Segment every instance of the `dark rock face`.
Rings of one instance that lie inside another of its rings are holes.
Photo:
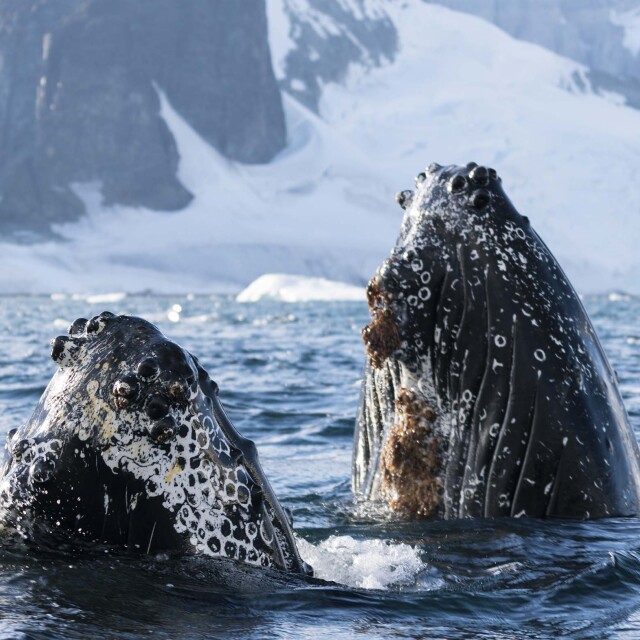
[[[398,34],[392,21],[378,5],[374,7],[369,0],[356,0],[346,3],[339,0],[309,0],[301,8],[300,3],[284,0],[283,4],[290,26],[288,35],[295,44],[284,60],[281,87],[309,108],[317,112],[323,84],[342,81],[353,62],[367,67],[374,67],[394,59],[398,46]]]
[[[172,211],[184,207],[193,197],[176,177],[179,157],[174,139],[160,114],[159,90],[164,92],[172,106],[209,142],[229,159],[249,163],[267,162],[285,145],[286,131],[280,93],[271,66],[264,0],[181,3],[177,0],[0,0],[0,232],[27,230],[43,233],[51,223],[77,219],[85,210],[70,186],[76,182],[99,181],[105,201]]]

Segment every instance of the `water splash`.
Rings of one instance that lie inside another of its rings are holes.
[[[367,589],[385,589],[415,584],[417,575],[425,568],[425,563],[421,560],[419,550],[407,544],[396,544],[377,539],[358,540],[350,536],[332,536],[316,545],[314,545],[301,538],[297,539],[300,553],[304,560],[313,566],[316,577],[337,582],[352,587]]]

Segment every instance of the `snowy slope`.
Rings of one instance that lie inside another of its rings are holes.
[[[119,206],[101,207],[98,184],[76,185],[76,190],[91,214],[78,223],[55,228],[67,241],[25,246],[1,245],[2,267],[0,289],[5,292],[83,292],[112,291],[201,292],[238,291],[260,275],[272,271],[321,276],[364,284],[386,252],[388,243],[394,239],[401,215],[391,203],[393,187],[380,180],[378,169],[315,116],[290,98],[285,100],[289,134],[289,147],[268,165],[242,165],[225,160],[177,114],[162,95],[162,113],[176,139],[180,155],[179,180],[197,197],[185,210],[170,214]]]
[[[365,70],[356,64],[344,84],[325,85],[320,104],[321,119],[285,95],[290,145],[270,165],[246,166],[224,160],[186,124],[163,97],[163,115],[178,142],[181,181],[196,197],[186,210],[170,214],[123,207],[102,207],[96,184],[76,186],[91,214],[79,223],[56,228],[67,241],[27,246],[0,245],[0,291],[88,292],[156,290],[194,292],[237,291],[265,272],[313,275],[362,285],[394,243],[401,216],[392,194],[411,185],[413,176],[430,162],[482,162],[496,167],[517,207],[528,215],[582,292],[621,288],[640,293],[640,117],[640,112],[620,105],[616,96],[602,97],[586,90],[582,66],[533,45],[517,41],[480,19],[414,0],[382,4],[398,32],[399,49],[393,63]],[[271,38],[287,38],[286,16],[281,16]]]
[[[375,158],[386,178],[394,177],[398,189],[411,187],[411,177],[430,162],[463,164],[471,160],[496,167],[503,178],[505,188],[518,208],[530,218],[580,290],[590,292],[616,288],[640,291],[640,111],[622,106],[619,96],[600,97],[589,90],[583,67],[537,46],[513,39],[495,27],[475,17],[419,2],[390,3],[388,10],[400,34],[401,47],[394,64],[363,76],[357,69],[351,82],[326,87],[320,113],[336,131],[349,138],[370,158]]]

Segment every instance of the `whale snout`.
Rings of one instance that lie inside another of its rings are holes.
[[[535,516],[552,515],[587,517],[637,513],[640,505],[640,462],[614,376],[577,294],[548,248],[504,193],[499,176],[492,168],[471,163],[463,167],[431,165],[416,177],[416,191],[402,191],[396,199],[405,210],[398,241],[369,284],[371,323],[362,331],[368,355],[356,430],[353,463],[353,489],[364,500],[382,501],[395,511],[413,517]]]
[[[99,543],[140,553],[168,552],[194,553],[230,559],[258,566],[304,573],[311,571],[299,557],[289,520],[262,471],[254,443],[237,433],[220,402],[217,386],[192,354],[166,338],[156,327],[141,318],[105,312],[93,318],[74,321],[67,334],[52,340],[51,356],[59,367],[29,422],[12,435],[0,482],[0,521],[27,541],[42,545],[60,537],[75,543]]]

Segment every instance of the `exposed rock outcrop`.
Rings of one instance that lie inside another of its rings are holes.
[[[273,14],[286,21],[284,28],[287,38],[292,45],[277,62],[280,69],[279,75],[282,88],[308,107],[317,112],[324,84],[343,81],[353,63],[366,67],[374,67],[393,60],[399,45],[397,31],[385,8],[385,3],[369,0],[307,0],[304,4],[291,0],[270,0],[273,4]],[[271,44],[281,46],[280,42]]]
[[[247,163],[266,163],[285,146],[286,132],[280,92],[271,67],[264,0],[189,2],[167,0],[1,0],[0,9],[0,232],[32,231],[46,234],[52,223],[73,220],[82,215],[85,206],[73,191],[73,183],[100,182],[105,202],[147,207],[159,210],[175,210],[186,206],[192,197],[176,176],[179,158],[174,139],[161,116],[158,91],[163,91],[174,108],[210,143],[229,159]]]

